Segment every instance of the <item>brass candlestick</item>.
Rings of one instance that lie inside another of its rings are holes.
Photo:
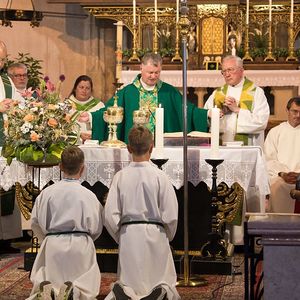
[[[114,105],[110,107],[107,108],[103,115],[104,121],[108,123],[109,136],[107,141],[103,141],[100,145],[106,147],[110,147],[117,148],[126,147],[126,144],[118,139],[117,136],[117,125],[122,122],[123,118],[123,108],[118,106],[117,103],[118,95],[117,97],[117,93],[114,97]]]
[[[297,61],[297,57],[295,57],[294,48],[294,24],[292,23],[289,24],[289,28],[288,43],[289,55],[286,59],[286,61]]]
[[[253,61],[253,59],[249,53],[249,24],[246,24],[246,30],[245,35],[246,33],[245,40],[245,54],[243,58],[242,57],[243,61]]]
[[[154,31],[153,46],[153,51],[156,55],[158,52],[158,33],[157,35],[158,22],[156,21],[155,20],[153,29]]]
[[[276,60],[272,53],[272,23],[273,22],[269,21],[269,27],[268,44],[268,53],[265,59],[263,60],[266,61],[274,61]]]
[[[176,35],[175,50],[175,54],[171,61],[173,62],[178,61],[178,62],[182,62],[182,58],[180,57],[179,50],[180,50],[179,43],[179,31],[180,27],[178,23],[176,25]]]
[[[137,24],[134,24],[133,27],[133,51],[132,55],[129,59],[129,61],[140,61],[139,57],[137,55]]]

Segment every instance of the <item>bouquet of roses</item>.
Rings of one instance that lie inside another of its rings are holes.
[[[5,143],[2,150],[2,156],[6,157],[9,165],[14,157],[19,161],[30,164],[55,164],[59,163],[62,152],[67,146],[76,143],[78,127],[76,123],[76,119],[71,113],[74,109],[71,102],[67,99],[62,100],[60,96],[60,85],[65,76],[61,75],[58,87],[56,88],[49,78],[45,77],[38,89],[34,90],[30,88],[22,95],[24,99],[24,103],[17,103],[7,112],[8,118],[7,124],[5,124],[5,132],[6,136]]]

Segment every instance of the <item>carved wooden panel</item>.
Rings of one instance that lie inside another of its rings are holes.
[[[220,18],[211,17],[203,19],[202,24],[202,35],[201,42],[202,54],[205,55],[222,55],[224,51],[224,21]]]

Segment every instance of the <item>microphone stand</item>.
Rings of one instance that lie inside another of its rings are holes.
[[[182,114],[183,120],[183,163],[184,185],[184,261],[183,259],[184,267],[184,271],[183,278],[177,281],[177,286],[188,287],[194,287],[207,284],[206,280],[192,280],[195,278],[190,278],[189,261],[189,241],[188,232],[189,234],[188,225],[188,174],[187,151],[187,35],[189,31],[190,23],[188,16],[188,11],[187,0],[181,0],[179,25],[181,31],[183,62],[182,72],[183,88]]]

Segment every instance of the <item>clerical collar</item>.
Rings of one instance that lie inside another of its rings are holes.
[[[154,90],[155,86],[154,84],[154,86],[150,86],[148,85],[144,82],[143,81],[141,77],[140,80],[142,86],[145,90],[150,91]]]
[[[245,79],[244,77],[239,83],[235,85],[231,85],[231,87],[236,88],[243,87],[243,86]]]

